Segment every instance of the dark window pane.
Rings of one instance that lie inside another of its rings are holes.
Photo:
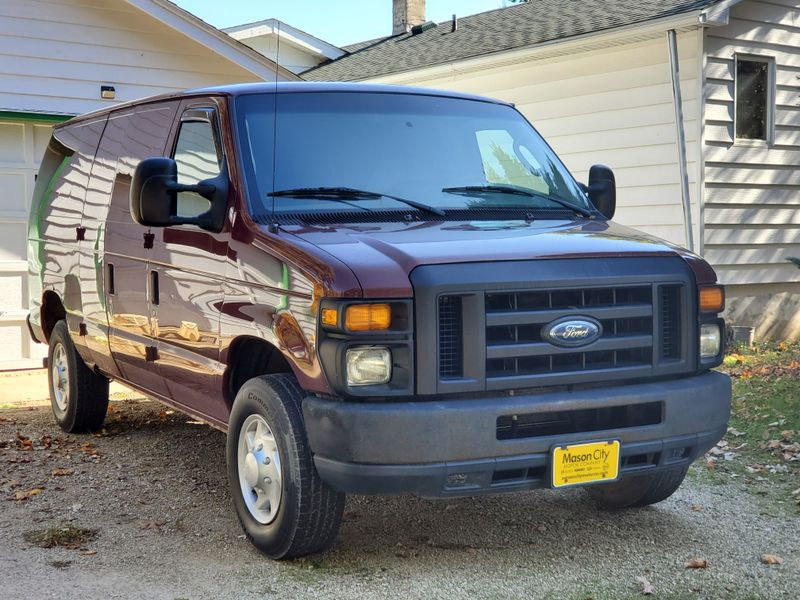
[[[768,68],[768,62],[742,60],[738,59],[736,65],[736,138],[767,140]]]

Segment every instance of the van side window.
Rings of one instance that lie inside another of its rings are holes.
[[[218,176],[221,171],[221,158],[212,124],[207,121],[185,121],[181,124],[175,149],[174,157],[178,168],[178,182],[184,184],[195,184]],[[201,215],[209,209],[210,203],[207,199],[193,192],[180,192],[177,197],[177,216],[192,217]]]

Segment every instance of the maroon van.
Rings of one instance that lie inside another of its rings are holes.
[[[653,237],[612,223],[616,193],[613,173],[605,166],[592,167],[587,186],[577,183],[551,149],[513,106],[496,100],[434,90],[369,85],[290,83],[228,86],[148,99],[76,118],[56,127],[40,168],[30,215],[31,335],[48,346],[52,409],[61,428],[69,432],[98,430],[106,417],[109,379],[114,379],[227,432],[227,463],[234,504],[247,537],[268,556],[280,559],[322,551],[334,543],[347,493],[447,497],[581,484],[602,508],[637,507],[661,501],[678,489],[690,464],[725,434],[731,395],[728,377],[712,370],[721,363],[724,297],[713,270],[701,258]]]

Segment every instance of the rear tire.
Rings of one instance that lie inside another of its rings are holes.
[[[344,508],[345,494],[336,491],[321,480],[314,466],[304,427],[301,405],[304,395],[295,378],[284,373],[257,377],[247,381],[237,393],[230,417],[226,452],[228,476],[235,509],[246,536],[256,548],[271,558],[281,560],[322,552],[332,545],[338,532]]]
[[[598,508],[608,510],[642,507],[660,502],[672,495],[680,486],[686,475],[688,467],[679,468],[646,475],[637,475],[625,478],[616,482],[592,486],[588,486],[586,490]]]
[[[68,433],[89,432],[101,429],[108,408],[109,380],[89,368],[78,353],[72,341],[66,322],[62,319],[56,323],[50,336],[48,358],[48,375],[51,403],[54,416],[61,429]]]

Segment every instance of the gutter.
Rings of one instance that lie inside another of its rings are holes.
[[[683,112],[682,95],[680,84],[679,60],[677,46],[677,37],[675,29],[669,29],[667,33],[669,60],[671,75],[677,139],[677,144],[681,185],[681,195],[683,210],[686,246],[690,251],[694,251],[694,245],[691,206],[689,191],[688,162],[686,148],[686,141]]]

